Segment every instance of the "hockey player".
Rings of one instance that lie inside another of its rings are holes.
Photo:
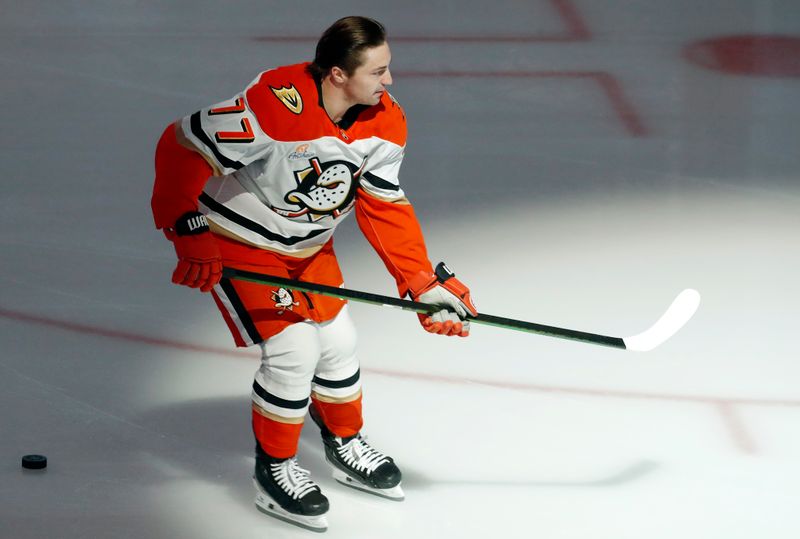
[[[478,315],[467,288],[442,266],[432,268],[415,214],[397,180],[406,142],[406,123],[403,110],[385,89],[391,84],[390,51],[382,24],[365,17],[346,17],[334,23],[319,39],[314,61],[264,71],[241,94],[182,118],[165,130],[156,148],[156,173],[152,204],[155,223],[173,243],[179,261],[172,277],[174,283],[210,291],[238,346],[260,345],[263,361],[255,376],[252,394],[252,423],[256,441],[256,504],[269,514],[318,531],[327,528],[328,500],[296,460],[299,436],[308,408],[320,428],[327,458],[338,482],[387,497],[402,500],[401,473],[392,458],[372,447],[362,437],[362,402],[359,365],[355,353],[355,331],[345,301],[242,281],[220,279],[223,266],[337,286],[344,284],[332,245],[333,230],[349,213],[355,213],[360,228],[395,280],[400,295],[442,307],[434,315],[419,315],[423,327],[432,334],[468,336],[467,314]]]

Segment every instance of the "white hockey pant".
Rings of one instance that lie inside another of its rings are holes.
[[[252,397],[253,402],[268,413],[282,418],[302,420],[306,413],[312,391],[325,400],[347,400],[358,393],[361,387],[359,366],[356,356],[356,332],[346,304],[334,319],[320,324],[310,321],[293,324],[261,344],[262,354],[261,366],[255,375]]]

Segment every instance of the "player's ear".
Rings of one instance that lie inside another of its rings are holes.
[[[333,66],[330,70],[330,76],[333,83],[340,84],[345,83],[348,77],[344,70],[337,66]]]

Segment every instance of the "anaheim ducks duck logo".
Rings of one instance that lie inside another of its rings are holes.
[[[272,292],[272,299],[275,303],[275,308],[278,309],[277,314],[282,315],[287,310],[293,310],[293,307],[298,306],[299,302],[294,301],[294,297],[290,291],[284,288],[280,288]]]
[[[299,115],[303,109],[303,103],[301,95],[293,85],[289,87],[285,87],[278,88],[270,87],[276,97],[292,112]]]
[[[284,197],[284,201],[297,207],[294,209],[280,208],[272,206],[273,210],[286,217],[293,218],[307,216],[309,221],[317,221],[327,216],[331,216],[335,219],[347,211],[353,203],[358,182],[366,163],[366,158],[357,169],[352,163],[340,160],[321,163],[316,157],[309,160],[310,167],[293,172],[299,187],[288,192]]]

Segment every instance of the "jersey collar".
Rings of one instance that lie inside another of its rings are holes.
[[[323,112],[330,121],[339,128],[346,131],[356,122],[360,113],[369,108],[369,105],[355,105],[349,108],[338,123],[334,123],[327,114],[324,107],[323,96],[321,82],[317,77],[313,77],[318,96],[318,106],[323,109]]]

